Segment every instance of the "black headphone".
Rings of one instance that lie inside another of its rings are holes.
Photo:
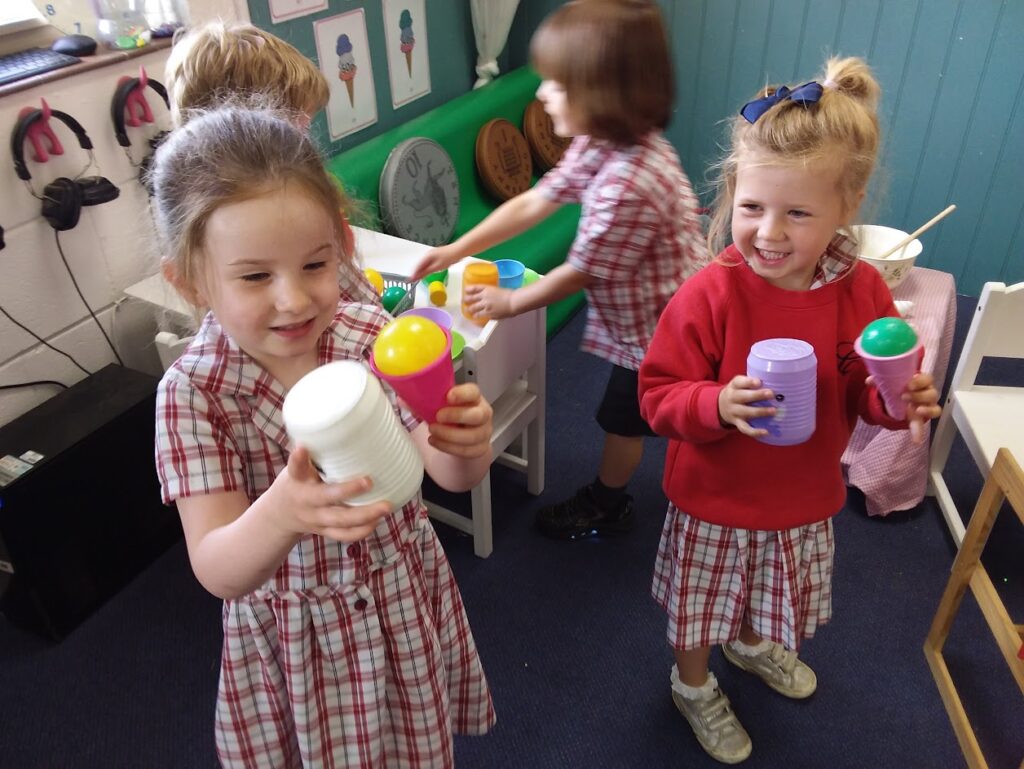
[[[111,115],[118,144],[125,149],[126,153],[131,145],[126,129],[125,112],[128,107],[128,97],[143,82],[139,77],[125,78],[117,85],[111,104]],[[151,150],[139,163],[139,180],[151,197],[153,192],[151,183],[149,179],[149,172],[154,154],[157,148],[168,135],[169,131],[161,131],[147,140]],[[145,84],[159,95],[170,111],[170,106],[167,92],[164,86],[157,81],[147,78]],[[131,158],[129,154],[129,163]]]
[[[78,223],[82,207],[102,204],[116,199],[121,191],[111,182],[103,176],[88,176],[75,179],[59,177],[45,186],[42,196],[42,215],[55,230],[62,231],[74,228]],[[24,158],[23,146],[31,126],[43,119],[43,110],[36,109],[25,112],[17,119],[11,140],[11,149],[17,176],[30,184],[31,176]],[[80,123],[68,114],[57,110],[50,110],[50,115],[66,125],[75,135],[81,148],[91,154],[93,145],[85,130]]]

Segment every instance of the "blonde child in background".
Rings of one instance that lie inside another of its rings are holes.
[[[470,309],[476,314],[499,319],[551,304],[582,289],[588,299],[588,315],[581,348],[612,363],[609,381],[595,418],[606,435],[597,477],[568,500],[540,509],[535,521],[547,536],[569,539],[628,531],[633,521],[632,498],[625,490],[642,457],[644,436],[653,434],[639,412],[636,375],[661,312],[681,282],[705,261],[696,200],[676,154],[661,133],[670,119],[674,90],[671,59],[663,19],[656,3],[645,0],[589,0],[567,3],[544,20],[531,41],[531,60],[543,79],[537,93],[559,136],[576,136],[560,163],[534,187],[500,206],[480,224],[453,243],[428,252],[412,275],[415,279],[483,251],[534,226],[567,203],[583,202],[579,228],[565,262],[535,283],[515,291],[476,286],[468,292]]]
[[[321,481],[303,447],[290,445],[281,416],[285,394],[304,374],[332,360],[365,360],[388,317],[378,306],[339,301],[338,263],[353,258],[340,246],[342,194],[325,170],[316,147],[305,132],[272,111],[226,107],[191,119],[158,149],[154,166],[154,205],[167,276],[191,304],[209,311],[191,346],[165,374],[158,388],[156,459],[165,503],[177,502],[193,572],[208,591],[224,599],[224,638],[215,731],[219,759],[227,767],[453,767],[453,733],[485,733],[495,721],[490,694],[454,577],[418,494],[398,511],[383,503],[349,507],[347,500],[371,487],[367,477],[332,485]],[[490,464],[491,409],[474,384],[454,386],[436,424],[421,424],[396,406],[434,481],[451,490],[468,490],[482,478]]]
[[[173,125],[180,126],[187,122],[190,112],[212,108],[224,103],[250,98],[255,104],[269,104],[290,115],[292,121],[302,129],[308,129],[314,116],[327,106],[330,95],[328,82],[317,66],[293,46],[272,34],[250,24],[213,21],[192,28],[176,37],[165,67],[165,78]],[[349,298],[355,301],[380,303],[380,298],[355,261],[342,264],[341,286],[348,286]],[[348,253],[354,250],[355,237],[348,221],[358,218],[358,206],[346,196],[343,223],[343,248]]]
[[[832,617],[833,516],[843,507],[846,492],[839,461],[858,417],[890,429],[912,428],[921,441],[928,421],[940,414],[931,374],[916,373],[905,392],[906,413],[888,414],[860,359],[849,361],[853,343],[866,324],[880,317],[898,315],[888,289],[875,269],[857,261],[855,245],[842,229],[854,219],[876,161],[879,139],[877,114],[878,84],[862,59],[828,60],[823,79],[794,89],[773,89],[746,105],[732,126],[731,151],[723,163],[711,233],[718,248],[731,222],[732,244],[709,266],[684,284],[664,312],[640,372],[641,411],[657,433],[670,438],[663,484],[670,503],[656,563],[652,593],[669,615],[668,638],[677,662],[671,673],[672,698],[706,751],[720,762],[739,763],[751,753],[751,742],[708,666],[712,646],[721,644],[725,658],[791,699],[809,697],[818,686],[814,672],[796,656],[799,643]],[[754,440],[768,431],[752,427],[749,421],[777,411],[754,403],[775,397],[756,379],[746,376],[746,358],[753,342],[776,337],[798,338],[813,345],[817,361],[816,431],[805,443],[780,448]]]

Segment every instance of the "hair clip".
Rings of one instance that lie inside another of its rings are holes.
[[[776,104],[787,99],[801,104],[805,106],[818,102],[823,92],[822,84],[812,81],[791,90],[787,86],[782,86],[772,94],[764,97],[753,100],[745,104],[740,111],[742,117],[752,124],[756,122],[763,114]]]

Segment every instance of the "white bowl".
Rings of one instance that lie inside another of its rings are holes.
[[[883,225],[853,225],[849,228],[857,244],[858,257],[879,271],[890,290],[896,288],[908,275],[922,249],[922,245],[919,239],[914,240],[888,257],[883,259],[877,257],[907,237],[909,233]]]

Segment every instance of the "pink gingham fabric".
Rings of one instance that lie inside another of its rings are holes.
[[[452,733],[480,734],[496,722],[490,694],[455,580],[418,494],[360,543],[344,544],[312,535],[302,538],[270,580],[258,590],[223,605],[224,639],[215,731],[218,754],[224,767],[453,767]],[[157,403],[157,463],[165,502],[190,495],[242,489],[251,501],[263,493],[286,465],[290,446],[281,415],[283,388],[229,339],[209,315],[192,344],[161,381]],[[373,338],[389,318],[379,307],[344,304],[320,343],[320,362],[367,358]],[[398,411],[409,430],[418,423],[411,415]]]
[[[653,133],[634,146],[623,146],[585,136],[575,138],[558,165],[542,178],[536,187],[547,199],[561,203],[582,203],[581,219],[565,263],[597,279],[586,290],[589,309],[580,349],[628,369],[637,370],[653,334],[659,315],[682,281],[706,263],[707,255],[697,210],[699,205],[672,146],[658,133]]]
[[[842,458],[842,464],[847,483],[861,490],[865,495],[867,513],[873,516],[886,515],[894,511],[911,509],[922,501],[926,492],[929,461],[929,443],[914,444],[908,430],[891,431],[859,421]],[[914,267],[902,284],[893,291],[894,300],[912,300],[913,306],[907,320],[917,332],[925,348],[922,370],[933,374],[937,388],[941,389],[948,367],[956,320],[956,297],[954,280],[950,274],[926,268]]]
[[[748,614],[755,633],[797,651],[801,640],[812,636],[818,626],[827,622],[832,616],[831,588],[834,552],[832,519],[792,529],[777,531],[748,530],[714,525],[689,516],[670,503],[661,537],[652,586],[652,595],[668,614],[667,640],[673,648],[685,650],[721,644],[738,638],[744,615]]]

